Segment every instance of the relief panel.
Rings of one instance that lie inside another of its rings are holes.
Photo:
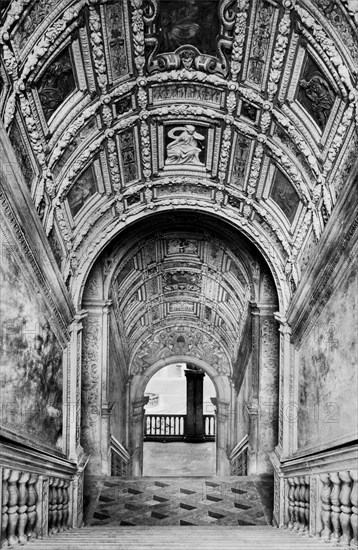
[[[335,100],[335,94],[330,84],[317,65],[311,57],[307,55],[303,68],[302,75],[298,85],[297,99],[322,130],[325,128]]]
[[[135,140],[134,136],[133,129],[129,129],[119,134],[119,139],[121,155],[124,183],[126,184],[138,179],[137,163],[136,158]]]
[[[112,76],[112,80],[114,81],[128,73],[129,69],[127,56],[125,31],[126,27],[125,23],[124,2],[120,1],[105,6],[105,13],[106,29],[108,44],[109,56]]]
[[[223,105],[223,93],[220,89],[209,86],[205,86],[193,83],[187,83],[179,82],[175,84],[166,84],[154,85],[151,91],[151,99],[154,104],[159,104],[165,102],[169,102],[173,101],[180,102],[195,101],[208,103],[218,108]]]
[[[264,0],[259,3],[255,19],[254,32],[252,39],[251,54],[249,59],[247,76],[248,80],[260,87],[263,83],[265,72],[265,67],[269,54],[270,38],[272,35],[274,22],[275,8],[269,3]]]
[[[30,9],[22,19],[13,36],[14,44],[15,42],[17,48],[21,51],[30,37],[36,29],[44,20],[49,13],[55,8],[58,3],[58,0],[38,0],[34,3],[33,3]]]
[[[172,291],[183,290],[195,292],[200,292],[201,289],[202,277],[200,273],[195,273],[184,270],[179,271],[174,271],[172,272],[168,271],[163,273],[163,287],[165,292]]]
[[[238,134],[236,142],[235,154],[234,156],[230,183],[240,189],[244,189],[245,178],[250,152],[252,140],[240,134]]]

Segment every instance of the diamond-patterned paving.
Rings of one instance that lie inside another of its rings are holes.
[[[220,525],[224,526],[253,525],[267,525],[268,523],[255,482],[249,479],[236,477],[215,479],[195,478],[166,478],[161,479],[145,478],[124,479],[120,478],[109,478],[104,482],[95,511],[89,525],[120,525],[124,526],[137,525],[160,525],[167,526],[180,525],[185,526]]]

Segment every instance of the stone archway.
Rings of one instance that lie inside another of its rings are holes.
[[[129,388],[129,400],[130,406],[128,410],[129,414],[128,420],[130,427],[130,442],[132,450],[132,472],[134,476],[141,476],[143,467],[143,422],[144,410],[143,408],[146,403],[144,396],[145,389],[151,377],[163,367],[175,363],[190,363],[199,367],[209,376],[213,383],[216,391],[217,401],[216,466],[216,474],[222,476],[229,475],[230,471],[230,466],[228,458],[228,452],[230,445],[230,438],[231,432],[229,427],[234,413],[233,407],[234,401],[232,398],[233,391],[233,387],[231,379],[228,375],[219,374],[210,363],[201,359],[195,357],[184,355],[172,355],[172,356],[160,359],[148,368],[144,374],[137,374],[132,377]]]
[[[226,389],[218,390],[220,426],[218,440],[218,474],[229,475],[229,455],[242,436],[238,434],[238,407],[247,417],[245,431],[249,436],[249,473],[266,473],[272,469],[267,455],[277,444],[278,419],[279,353],[279,333],[274,314],[278,308],[278,298],[274,282],[267,265],[256,249],[239,234],[224,226],[213,225],[210,220],[198,228],[194,219],[180,214],[169,219],[158,216],[155,227],[138,227],[110,246],[97,261],[87,279],[82,298],[83,323],[82,345],[82,434],[85,451],[91,454],[89,469],[91,473],[110,474],[110,441],[115,421],[121,422],[126,433],[120,440],[133,459],[133,475],[142,475],[142,425],[144,389],[150,376],[158,369],[172,361],[190,362],[199,366]],[[245,384],[249,390],[240,403],[238,396]],[[153,353],[144,346],[149,341],[155,344]],[[162,331],[168,333],[163,342],[158,339]],[[120,378],[122,386],[114,388],[114,382]],[[184,336],[185,346],[182,338],[175,338],[176,331]],[[206,318],[206,309],[211,309],[211,319]],[[154,298],[147,294],[152,291],[154,281]],[[113,342],[121,345],[116,352]],[[220,318],[228,323],[215,322]]]

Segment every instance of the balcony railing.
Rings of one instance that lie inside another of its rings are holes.
[[[149,414],[144,416],[144,440],[161,441],[182,441],[185,439],[186,415],[153,415]],[[215,440],[215,426],[216,424],[214,415],[204,415],[205,436],[206,440],[211,441]]]

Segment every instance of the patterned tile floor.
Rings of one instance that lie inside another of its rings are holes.
[[[149,525],[154,526],[158,525],[167,526],[179,525],[186,526],[194,525],[198,526],[207,525],[268,525],[269,519],[257,487],[257,483],[247,478],[170,478],[135,478],[131,479],[115,478],[107,478],[104,482],[90,525]]]

